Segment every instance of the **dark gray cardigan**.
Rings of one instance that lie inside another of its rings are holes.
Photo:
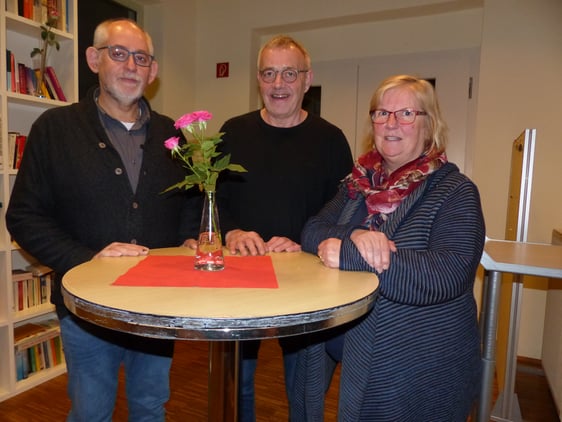
[[[397,244],[398,252],[392,255],[390,269],[379,275],[380,286],[373,310],[346,333],[343,351],[338,420],[347,422],[356,421],[382,422],[465,421],[478,391],[480,372],[480,341],[473,285],[483,248],[485,231],[479,196],[476,186],[452,164],[447,164],[431,176],[399,206],[380,230]],[[360,256],[349,236],[367,214],[363,201],[353,201],[348,198],[346,189],[342,188],[336,197],[319,214],[308,222],[303,232],[303,249],[316,254],[318,245],[324,238],[335,237],[343,240],[340,258],[341,270],[373,271]],[[329,332],[315,338],[311,337],[312,344],[300,354],[295,385],[295,402],[291,405],[292,421],[323,421],[324,388],[328,381],[326,368],[330,362],[323,340]],[[348,224],[338,224],[338,220],[348,209],[352,210]]]
[[[198,194],[181,192],[160,194],[165,188],[180,181],[185,175],[183,170],[171,157],[163,142],[169,137],[177,134],[171,119],[152,111],[145,144],[143,161],[137,191],[133,192],[120,156],[111,144],[101,124],[92,91],[78,103],[45,111],[32,125],[19,171],[15,183],[6,217],[8,230],[21,247],[41,262],[55,270],[56,277],[51,301],[61,305],[60,279],[69,269],[90,259],[100,250],[112,242],[134,242],[151,248],[177,246],[188,237],[195,237],[201,209]]]

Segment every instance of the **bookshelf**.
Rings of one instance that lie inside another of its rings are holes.
[[[26,18],[18,13],[18,3],[24,0],[0,0],[0,151],[2,158],[0,165],[0,357],[0,402],[65,372],[66,366],[56,352],[56,332],[58,328],[52,326],[56,319],[54,308],[47,299],[32,296],[39,293],[27,292],[30,301],[25,306],[15,303],[18,288],[22,288],[20,283],[12,282],[12,270],[25,270],[38,262],[12,242],[6,228],[5,213],[17,172],[12,166],[9,150],[9,132],[17,132],[26,136],[34,120],[47,109],[67,104],[62,101],[11,91],[7,79],[7,49],[13,53],[16,61],[34,69],[37,65],[29,55],[34,47],[41,47],[40,33],[41,19]],[[58,0],[57,6],[62,12],[60,28],[53,30],[60,45],[60,50],[50,47],[46,64],[54,68],[68,102],[78,101],[78,53],[77,0]],[[21,375],[19,364],[23,355],[31,358],[30,346],[35,354],[41,355],[42,362],[34,372]],[[35,290],[37,285],[29,281],[30,288]]]

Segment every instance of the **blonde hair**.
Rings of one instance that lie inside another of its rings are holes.
[[[409,75],[396,75],[388,78],[381,82],[372,97],[369,110],[377,109],[385,93],[389,90],[395,88],[402,88],[411,92],[416,100],[417,104],[421,111],[425,111],[427,115],[426,137],[425,152],[429,151],[433,149],[438,153],[444,152],[448,141],[448,131],[447,126],[442,117],[436,93],[432,85],[424,79]],[[372,139],[372,125],[370,125],[371,137]]]

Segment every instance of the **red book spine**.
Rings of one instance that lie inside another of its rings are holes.
[[[55,91],[56,95],[60,101],[67,101],[67,100],[65,96],[61,85],[56,75],[54,68],[51,66],[47,66],[45,70],[45,72],[47,76],[50,80],[51,81]]]
[[[18,68],[19,88],[19,92],[23,94],[28,94],[27,83],[27,73],[25,65],[23,63],[19,63],[17,64]]]
[[[15,153],[16,155],[14,161],[14,169],[19,169],[24,150],[27,137],[24,135],[18,135],[16,139],[16,149]]]
[[[24,297],[23,287],[23,283],[26,281],[19,281],[17,282],[18,294],[18,311],[20,311],[24,309],[24,300],[23,295]]]
[[[23,17],[30,19],[33,19],[33,9],[34,5],[33,4],[33,0],[24,0]]]

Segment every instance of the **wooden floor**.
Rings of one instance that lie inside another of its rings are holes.
[[[204,342],[185,342],[177,342],[171,375],[171,385],[172,395],[167,407],[169,422],[207,421],[207,363],[208,344]],[[5,422],[36,422],[64,421],[70,405],[66,395],[66,374],[56,378],[6,401],[0,403],[0,421]],[[283,383],[282,360],[277,340],[267,340],[262,343],[256,379],[256,399],[258,422],[287,421],[287,406]],[[527,369],[518,372],[516,386],[524,420],[542,422],[559,421],[543,375],[532,366],[526,365]],[[340,372],[336,372],[333,384],[326,399],[326,422],[335,421],[337,402],[337,382]],[[124,389],[120,388],[114,419],[115,422],[126,422],[127,413]]]

